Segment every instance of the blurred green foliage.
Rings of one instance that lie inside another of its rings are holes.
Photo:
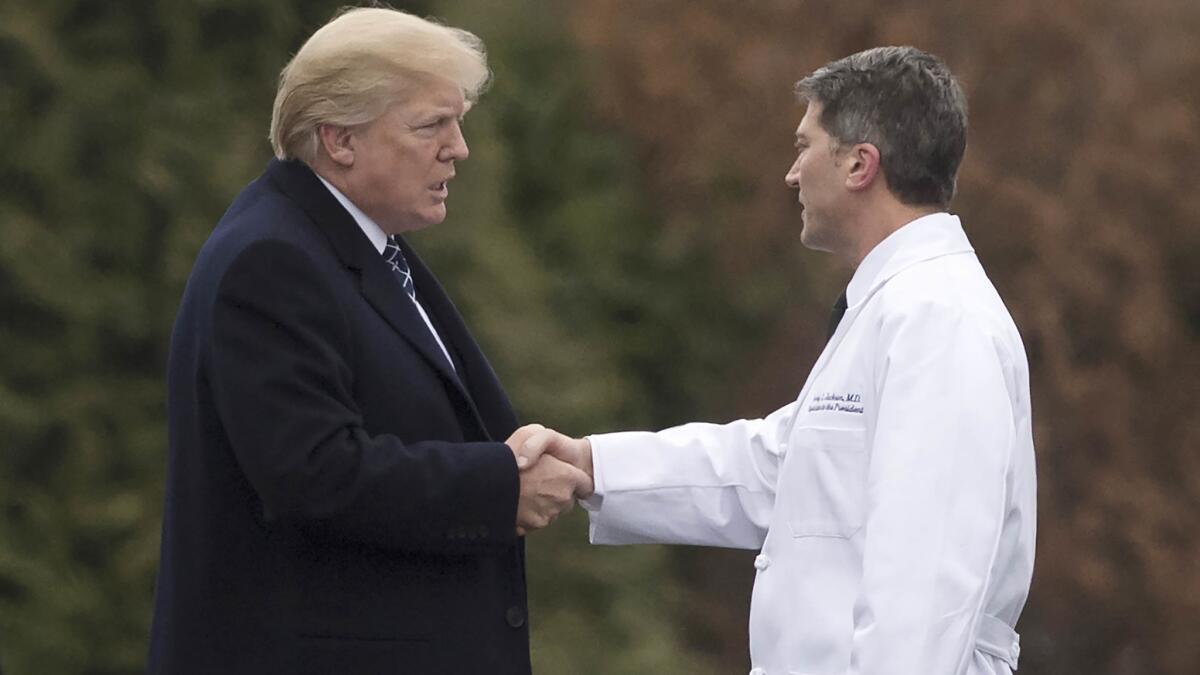
[[[1193,673],[1197,657],[1200,467],[1199,380],[1179,376],[1200,368],[1200,275],[1195,275],[1200,194],[1187,183],[1200,167],[1198,7],[1179,0],[1129,0],[1100,4],[873,2],[824,3],[589,0],[426,0],[395,5],[473,31],[487,44],[496,81],[465,121],[472,157],[458,167],[447,222],[411,237],[466,316],[526,422],[539,421],[574,434],[762,414],[793,396],[823,339],[825,309],[847,277],[822,255],[798,250],[795,194],[782,185],[800,112],[788,85],[811,67],[875,44],[917,44],[945,57],[969,88],[973,133],[954,205],[1022,330],[1030,356],[1039,460],[1039,551],[1033,591],[1022,621],[1022,673]],[[165,443],[164,369],[171,324],[195,254],[235,194],[261,171],[271,153],[266,138],[277,74],[294,50],[342,4],[332,0],[4,0],[0,2],[0,519],[0,662],[8,675],[141,673],[158,555]],[[578,511],[528,540],[535,671],[571,675],[735,672],[746,663],[745,614],[752,572],[746,553],[661,547],[588,547],[585,515]]]
[[[134,673],[142,670],[158,554],[165,441],[164,369],[170,326],[195,253],[235,193],[258,173],[270,155],[266,135],[277,72],[308,35],[332,15],[339,3],[313,0],[192,1],[19,0],[0,5],[0,128],[6,131],[0,167],[0,659],[9,674]],[[712,269],[711,246],[670,235],[660,224],[618,133],[600,128],[589,113],[590,93],[574,46],[552,4],[531,1],[495,2],[398,3],[478,33],[489,47],[496,83],[466,119],[472,158],[461,166],[447,223],[413,239],[458,303],[506,383],[524,421],[541,421],[574,433],[676,422],[703,406],[732,367],[723,355],[753,349],[763,317],[726,294]],[[684,644],[678,621],[684,591],[663,548],[591,549],[586,545],[586,517],[579,513],[529,541],[535,670],[550,673],[699,673],[704,668]]]

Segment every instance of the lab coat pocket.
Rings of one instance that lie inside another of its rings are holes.
[[[779,490],[792,493],[786,504],[788,521],[793,537],[819,537],[850,538],[864,525],[867,462],[863,429],[799,428],[793,431],[789,465]]]

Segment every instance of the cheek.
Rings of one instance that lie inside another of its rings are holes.
[[[831,176],[827,165],[823,165],[819,162],[815,162],[809,167],[808,172],[810,176],[810,182],[825,187],[829,185]]]
[[[803,174],[810,176],[815,175],[818,161],[813,156],[813,151],[810,150],[801,160],[801,170]]]
[[[417,193],[423,187],[421,177],[410,162],[401,162],[394,167],[393,178],[395,182],[395,190],[406,194],[413,195]]]

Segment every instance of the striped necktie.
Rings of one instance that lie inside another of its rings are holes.
[[[415,288],[412,277],[411,271],[398,243],[395,236],[389,236],[383,254],[385,259],[399,279],[405,292],[415,303],[416,299]]]

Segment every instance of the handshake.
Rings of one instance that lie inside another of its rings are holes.
[[[520,474],[520,490],[517,510],[516,531],[519,537],[545,527],[572,508],[575,500],[590,497],[594,490],[591,445],[587,439],[575,439],[538,424],[532,424],[519,428],[505,442],[513,452]]]

